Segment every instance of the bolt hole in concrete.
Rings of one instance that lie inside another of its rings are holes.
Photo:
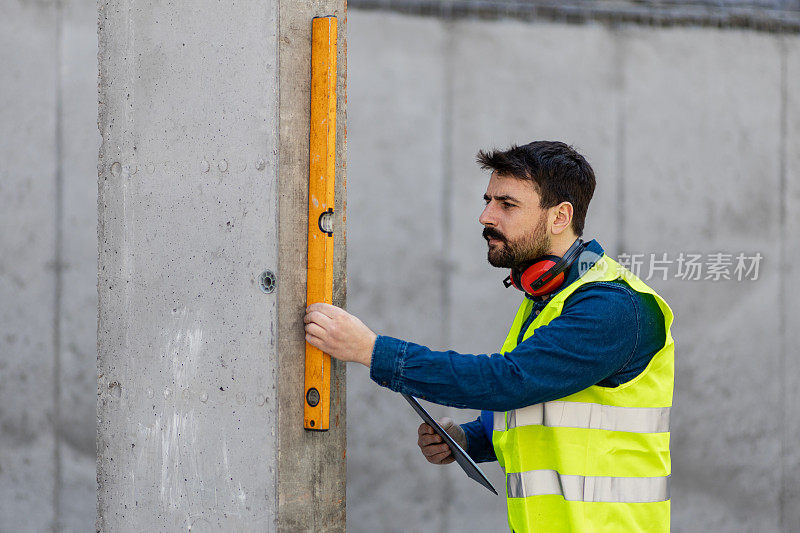
[[[109,391],[112,396],[116,398],[120,398],[121,396],[121,386],[117,381],[113,382],[108,385]]]
[[[265,270],[260,276],[259,281],[260,286],[262,291],[266,293],[271,293],[275,290],[276,282],[276,277],[274,273],[269,270]]]

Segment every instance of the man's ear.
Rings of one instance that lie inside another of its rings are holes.
[[[573,214],[573,205],[569,202],[563,202],[551,208],[551,215],[552,221],[551,223],[552,233],[556,235],[560,234],[571,226]]]

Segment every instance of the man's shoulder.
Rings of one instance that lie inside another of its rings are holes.
[[[616,386],[636,376],[646,367],[653,355],[663,346],[665,337],[665,326],[663,315],[656,299],[652,294],[639,292],[630,287],[625,281],[619,280],[588,283],[576,290],[565,303],[565,312],[568,312],[567,304],[575,312],[582,315],[591,315],[593,323],[607,331],[613,331],[617,337],[629,339],[624,343],[632,348],[627,362],[613,374],[598,384],[604,386]]]
[[[641,293],[635,290],[622,279],[608,281],[600,281],[587,283],[576,290],[566,299],[564,309],[578,305],[589,308],[595,313],[611,317],[623,315],[634,315],[638,317],[640,324],[650,324],[654,322],[663,321],[663,315],[657,301],[651,294]]]
[[[621,280],[603,281],[596,281],[583,284],[567,297],[564,303],[565,308],[579,303],[586,304],[613,305],[615,307],[635,309],[637,305],[641,302],[641,294],[630,287],[625,281]]]

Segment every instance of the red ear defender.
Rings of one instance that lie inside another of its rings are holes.
[[[513,286],[531,296],[540,297],[549,294],[558,290],[565,280],[565,273],[587,245],[578,237],[562,258],[551,255],[540,257],[528,265],[522,266],[523,270],[512,269],[511,274],[503,281],[506,287]]]
[[[535,283],[539,280],[559,262],[561,258],[554,256],[543,256],[522,270],[512,270],[510,277],[511,283],[518,289],[532,296],[541,296],[546,295],[556,290],[563,284],[564,278],[564,272],[560,273],[544,284],[537,288],[534,288]]]
[[[521,290],[533,296],[543,296],[555,291],[563,284],[565,277],[564,272],[557,274],[554,278],[535,290],[534,283],[538,280],[554,266],[556,265],[560,258],[553,256],[546,256],[526,268],[519,277]]]

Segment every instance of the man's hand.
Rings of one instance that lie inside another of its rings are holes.
[[[423,423],[418,427],[418,445],[429,463],[442,465],[451,463],[455,461],[449,445],[443,442],[442,437],[438,435],[430,425]],[[455,424],[452,419],[444,417],[439,422],[440,426],[450,435],[457,444],[466,450],[466,436],[460,425]]]
[[[304,319],[307,342],[333,357],[343,361],[352,361],[362,363],[369,368],[371,361],[372,353],[377,335],[366,326],[359,319],[340,308],[329,304],[321,303],[316,303],[307,307]]]

